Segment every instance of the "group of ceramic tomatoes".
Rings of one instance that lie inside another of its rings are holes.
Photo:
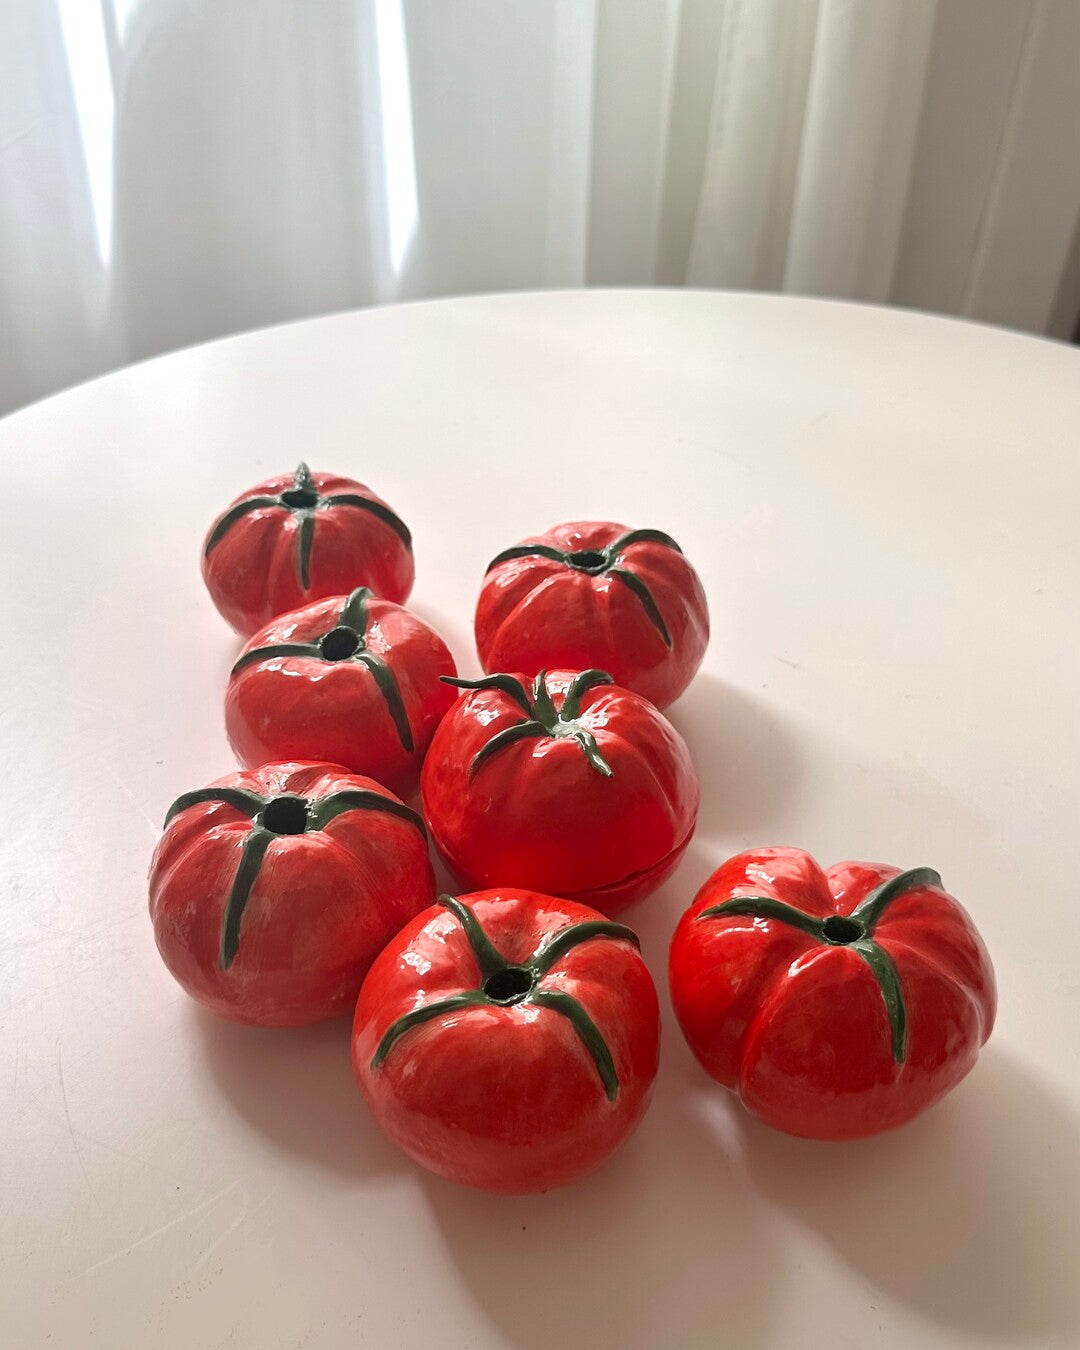
[[[215,1012],[246,1023],[292,1027],[354,1011],[353,1057],[357,1080],[380,1126],[422,1165],[458,1181],[500,1192],[543,1190],[588,1174],[614,1151],[646,1111],[658,1065],[660,1024],[657,993],[634,932],[613,916],[653,892],[678,864],[696,826],[700,786],[685,742],[661,712],[692,680],[708,643],[707,605],[699,577],[669,534],[603,522],[564,524],[497,553],[486,570],[474,626],[484,678],[459,680],[450,650],[429,625],[403,607],[415,577],[409,529],[364,484],[300,467],[243,493],[212,525],[203,548],[203,574],[216,607],[245,640],[225,691],[226,730],[243,770],[175,801],[150,869],[150,908],[159,950],[180,985]],[[769,1124],[801,1136],[842,1140],[897,1126],[942,1096],[968,1072],[995,1019],[995,977],[978,932],[935,872],[850,862],[823,870],[800,849],[767,848],[732,857],[709,878],[675,930],[668,971],[675,1014],[700,1064]],[[465,894],[437,897],[428,837]]]

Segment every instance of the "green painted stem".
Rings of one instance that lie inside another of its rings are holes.
[[[907,1042],[907,1026],[906,1009],[898,971],[890,955],[875,941],[868,937],[854,942],[851,946],[865,962],[878,982],[891,1028],[891,1046],[894,1059],[898,1064],[906,1060]]]
[[[264,819],[272,802],[286,800],[303,804],[305,816],[302,833],[321,830],[343,813],[354,810],[379,811],[407,821],[426,839],[426,828],[420,816],[404,804],[367,789],[347,789],[320,799],[312,799],[283,794],[279,797],[266,797],[244,789],[217,787],[184,793],[175,801],[165,817],[166,827],[183,811],[194,805],[211,802],[226,804],[246,814],[252,821],[252,829],[245,838],[238,865],[225,906],[220,949],[221,969],[229,969],[238,953],[242,918],[269,844],[277,837],[288,837],[264,826]]]
[[[778,921],[799,929],[818,941],[831,945],[851,946],[868,966],[878,983],[890,1025],[892,1052],[897,1063],[905,1062],[907,1046],[907,1017],[900,976],[890,955],[872,936],[875,927],[891,904],[903,895],[915,889],[941,886],[941,877],[933,868],[918,868],[903,872],[874,888],[849,915],[815,916],[771,897],[757,896],[738,896],[704,910],[696,917],[700,920],[735,915]],[[840,935],[830,932],[830,921],[834,926],[841,918],[844,922]]]
[[[600,752],[595,736],[589,731],[583,729],[574,733],[573,739],[580,745],[588,761],[594,770],[604,777],[609,778],[613,777],[613,771]]]
[[[546,729],[553,730],[559,716],[547,687],[546,680],[547,670],[540,670],[534,680],[532,694],[535,719]]]
[[[441,1016],[477,1007],[531,1005],[556,1012],[570,1021],[592,1060],[609,1101],[617,1099],[618,1078],[610,1050],[601,1032],[578,999],[562,990],[543,987],[540,982],[567,953],[587,941],[602,938],[627,941],[640,948],[638,937],[627,926],[603,920],[569,925],[544,939],[526,962],[519,966],[509,962],[490,940],[473,911],[454,896],[443,895],[438,901],[453,914],[461,925],[476,960],[480,978],[479,987],[454,994],[413,1009],[396,1019],[382,1035],[370,1065],[373,1071],[379,1069],[398,1040],[413,1028]],[[508,970],[526,974],[530,977],[526,993],[515,994],[512,999],[491,997],[487,990],[492,981]]]
[[[267,830],[255,828],[246,837],[224,912],[220,951],[220,963],[223,970],[229,970],[238,952],[242,918],[260,869],[263,858],[270,844],[276,836]]]
[[[493,558],[486,568],[485,573],[489,572],[503,562],[525,557],[542,557],[562,563],[566,562],[567,553],[550,546],[541,544],[513,546],[501,552]]]
[[[396,1042],[411,1029],[437,1017],[475,1007],[487,1005],[489,1001],[480,989],[463,992],[419,1007],[397,1019],[391,1025],[381,1039],[371,1062],[371,1070],[377,1070],[383,1064]]]
[[[698,916],[699,920],[730,915],[748,916],[779,921],[799,929],[824,943],[823,920],[778,900],[768,897],[749,896],[735,898],[703,910]]]
[[[317,493],[317,488],[310,468],[306,462],[301,460],[294,475],[293,490],[309,493]]]
[[[253,817],[264,808],[268,799],[253,792],[237,788],[219,787],[193,791],[183,794],[175,800],[166,815],[164,824],[166,828],[176,816],[191,806],[208,802],[222,803]]]
[[[607,547],[607,552],[612,558],[616,558],[627,548],[634,544],[648,542],[658,543],[670,548],[677,553],[682,554],[681,548],[675,540],[665,532],[653,529],[637,529],[629,532],[615,541]]]
[[[918,868],[903,872],[881,884],[867,895],[853,913],[852,917],[858,918],[870,932],[891,903],[909,890],[925,887],[941,887],[942,881],[938,872],[930,868]]]
[[[247,499],[238,503],[223,514],[214,527],[207,540],[204,551],[205,556],[209,556],[212,550],[239,519],[253,511],[269,507],[284,507],[280,497],[258,495]]]
[[[339,493],[330,495],[322,500],[322,505],[326,507],[348,506],[364,510],[389,526],[399,537],[411,552],[412,544],[411,532],[396,514],[388,507],[383,504],[354,493]]]
[[[617,566],[622,552],[634,544],[647,542],[660,544],[682,554],[681,548],[671,536],[662,531],[651,529],[641,529],[628,532],[602,549],[560,551],[552,546],[540,544],[514,546],[499,553],[488,565],[486,573],[507,561],[528,557],[540,557],[559,562],[572,569],[596,576],[607,575],[613,576],[630,589],[640,601],[650,622],[655,626],[666,646],[671,648],[673,644],[669,630],[650,590],[640,576],[624,567]]]
[[[619,1083],[616,1071],[607,1043],[584,1007],[576,998],[562,991],[547,989],[537,989],[531,996],[530,1000],[534,1005],[555,1011],[569,1020],[592,1058],[609,1101],[617,1099]]]
[[[484,762],[508,746],[521,740],[545,738],[548,734],[540,723],[535,721],[524,721],[513,725],[496,734],[474,756],[469,765],[468,775],[471,779],[478,771]]]
[[[297,517],[297,571],[302,588],[306,593],[310,588],[310,565],[316,527],[316,512],[341,507],[362,509],[389,526],[411,552],[412,544],[411,533],[397,515],[387,506],[356,493],[337,493],[324,497],[319,494],[315,479],[308,465],[302,461],[297,467],[291,486],[277,496],[257,495],[238,503],[222,515],[208,537],[204,551],[207,556],[237,521],[250,512],[267,507],[282,507]]]
[[[297,546],[298,572],[302,588],[306,593],[310,588],[310,561],[315,532],[315,518],[313,510],[305,509],[295,513],[297,517]]]
[[[613,677],[607,672],[597,669],[589,669],[576,676],[565,694],[560,716],[566,721],[576,720],[580,714],[580,705],[583,695],[592,688],[603,685],[614,685]]]
[[[440,676],[441,681],[454,687],[466,690],[500,690],[515,700],[529,718],[534,718],[534,709],[527,692],[521,683],[508,674],[491,674],[476,680],[469,680],[458,677]]]
[[[615,577],[632,591],[640,601],[650,621],[657,629],[667,647],[672,648],[672,639],[666,624],[647,585],[635,574],[622,567],[611,567],[608,574]]]
[[[383,698],[394,724],[400,742],[404,750],[411,754],[414,750],[414,742],[408,717],[396,678],[387,664],[374,653],[361,649],[355,655],[353,659],[362,664],[369,670]]]
[[[311,829],[320,830],[343,813],[358,810],[382,812],[396,817],[411,824],[426,838],[426,826],[421,816],[403,803],[366,789],[347,789],[314,802],[310,810]]]
[[[254,649],[242,655],[234,664],[231,673],[235,674],[250,665],[262,660],[277,657],[305,657],[315,659],[323,659],[318,644],[304,643],[280,643]]]
[[[415,744],[408,716],[396,677],[384,659],[366,648],[366,634],[369,618],[368,603],[373,594],[369,588],[358,588],[350,594],[342,611],[338,625],[312,642],[300,643],[280,643],[254,649],[242,655],[231,669],[234,674],[262,660],[282,656],[312,659],[333,664],[342,664],[338,661],[330,662],[322,647],[330,633],[348,632],[356,638],[356,649],[344,659],[362,664],[370,673],[385,703],[403,749],[410,754],[415,750]]]
[[[455,897],[443,893],[438,899],[438,903],[451,912],[460,924],[476,959],[482,983],[498,972],[506,968],[509,964],[488,937],[472,910]]]
[[[367,587],[360,587],[352,591],[343,608],[338,622],[340,626],[348,628],[362,637],[366,636],[369,619],[368,607],[374,593]]]
[[[585,942],[602,937],[629,942],[640,951],[640,940],[635,932],[625,925],[607,920],[592,920],[570,925],[559,930],[541,944],[531,958],[531,963],[538,977],[542,977],[569,951]]]
[[[593,732],[572,725],[580,715],[580,704],[583,694],[596,685],[614,683],[608,672],[593,669],[579,674],[568,688],[561,708],[557,709],[546,684],[546,670],[536,675],[530,695],[519,681],[507,674],[492,674],[477,680],[467,680],[455,677],[439,677],[446,683],[468,690],[499,690],[514,699],[526,714],[527,720],[512,725],[495,734],[474,756],[469,767],[469,778],[475,775],[484,762],[507,746],[522,740],[549,737],[562,739],[569,737],[575,740],[593,769],[604,777],[611,778],[614,772],[604,759]]]

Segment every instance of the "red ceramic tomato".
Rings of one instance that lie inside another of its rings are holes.
[[[579,1179],[602,1164],[635,1127],[647,1108],[658,1064],[659,1018],[656,991],[633,932],[586,907],[523,890],[499,888],[456,899],[446,896],[410,923],[378,957],[363,985],[354,1022],[353,1059],[358,1081],[380,1125],[406,1152],[428,1169],[460,1183],[502,1193],[541,1191]]]
[[[339,1015],[353,1006],[363,977],[376,954],[407,920],[432,903],[435,887],[421,818],[378,784],[330,765],[292,762],[231,775],[204,789],[184,794],[172,806],[150,870],[150,910],[158,946],[168,968],[187,992],[217,1013],[241,1022],[278,1026],[302,1025]]]
[[[574,899],[610,913],[653,891],[674,868],[692,836],[699,804],[699,784],[684,741],[666,719],[645,698],[613,685],[610,674],[592,670],[540,672],[530,690],[523,677],[498,673],[476,681],[450,680],[468,691],[444,718],[433,740],[420,777],[423,806],[436,845],[454,874],[472,888],[508,883]]]
[[[775,848],[744,853],[729,860],[708,879],[677,927],[670,951],[670,982],[675,1011],[692,1050],[711,1076],[738,1093],[747,1107],[767,1123],[792,1134],[819,1139],[845,1139],[869,1135],[903,1124],[947,1093],[967,1074],[991,1031],[996,1009],[995,981],[988,954],[968,915],[929,867],[905,872],[879,864],[845,862],[823,871],[809,855],[797,849]]]
[[[612,522],[574,522],[557,526],[502,552],[489,565],[476,612],[474,635],[485,671],[519,670],[532,677],[542,668],[585,669],[595,667],[609,671],[619,686],[638,692],[662,709],[679,697],[696,673],[708,644],[709,622],[705,596],[699,577],[671,536],[653,529],[632,530]]]
[[[281,475],[259,484],[237,498],[215,522],[204,541],[202,574],[217,609],[245,639],[276,616],[321,598],[346,594],[358,586],[368,586],[378,595],[399,603],[407,598],[415,578],[410,532],[394,512],[364,485],[337,475],[315,474],[302,462],[294,475]]]
[[[455,674],[455,663],[441,638],[416,616],[392,602],[376,599],[363,587],[349,596],[323,600],[274,620],[252,638],[234,666],[226,692],[225,715],[229,740],[241,763],[251,767],[271,760],[300,759],[329,761],[373,778],[403,795],[415,789],[421,762],[437,725],[456,697],[440,677]]]

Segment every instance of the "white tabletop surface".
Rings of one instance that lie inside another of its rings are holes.
[[[1009,333],[888,310],[783,298],[686,292],[597,292],[466,299],[342,315],[242,336],[161,358],[48,400],[0,423],[4,645],[0,695],[0,1346],[120,1350],[380,1347],[866,1347],[1077,1345],[1080,1335],[1080,895],[1077,879],[1080,436],[1080,351]],[[176,987],[157,958],[146,910],[145,872],[164,812],[176,795],[231,770],[220,704],[236,644],[201,587],[198,548],[207,523],[236,492],[300,459],[365,480],[402,513],[416,535],[416,609],[443,632],[466,672],[476,673],[470,617],[485,563],[500,548],[562,519],[600,517],[671,531],[704,576],[715,634],[702,673],[673,711],[704,779],[699,831],[673,881],[630,913],[663,991],[667,936],[699,884],[725,856],[752,845],[802,845],[826,863],[851,857],[936,867],[982,928],[1000,978],[1000,1023],[974,1072],[946,1102],[896,1134],[847,1146],[796,1142],[754,1123],[695,1067],[668,1012],[657,1098],[640,1131],[606,1169],[568,1191],[506,1200],[469,1192],[422,1173],[380,1136],[352,1082],[345,1023],[296,1032],[245,1030],[204,1016]]]

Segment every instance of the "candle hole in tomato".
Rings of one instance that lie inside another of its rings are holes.
[[[322,638],[320,648],[323,658],[330,662],[345,660],[355,654],[360,645],[360,639],[358,633],[347,627],[339,627],[332,630]]]
[[[865,932],[864,925],[858,920],[844,915],[833,915],[826,919],[823,928],[825,939],[831,943],[841,945],[851,943],[864,936]]]
[[[314,507],[318,500],[318,494],[310,489],[290,489],[281,494],[281,501],[287,506],[293,509],[309,509]]]
[[[514,966],[506,968],[495,973],[485,981],[483,988],[488,998],[497,1003],[510,1004],[521,1000],[532,990],[534,979],[533,972],[527,968]]]
[[[264,809],[262,819],[263,827],[272,833],[285,835],[305,833],[308,822],[307,802],[301,797],[283,796],[271,800]]]
[[[570,553],[567,557],[567,561],[576,569],[588,572],[600,572],[607,564],[607,557],[602,551],[590,550],[584,550]]]

